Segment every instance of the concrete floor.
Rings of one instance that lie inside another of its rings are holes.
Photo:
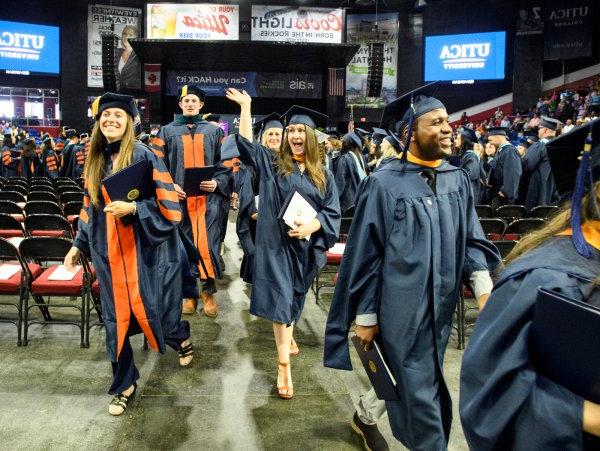
[[[138,336],[132,340],[141,377],[137,397],[127,413],[120,417],[111,417],[106,410],[111,398],[106,392],[110,384],[110,365],[105,354],[103,330],[92,330],[90,349],[80,349],[77,328],[70,326],[32,326],[29,347],[16,347],[16,327],[0,322],[0,450],[168,450],[172,449],[237,450],[358,450],[363,448],[348,425],[354,411],[353,402],[368,388],[368,380],[353,352],[356,371],[349,372],[327,369],[322,366],[323,337],[330,290],[325,290],[323,307],[316,305],[314,295],[309,292],[304,313],[294,334],[302,352],[291,360],[295,393],[294,400],[280,400],[275,393],[277,362],[271,324],[265,320],[251,316],[248,311],[250,288],[237,275],[241,254],[232,217],[229,223],[225,255],[226,275],[219,285],[218,302],[221,310],[215,321],[199,314],[189,317],[195,349],[194,361],[189,368],[179,368],[176,353],[170,350],[164,355],[142,350],[142,339]],[[446,356],[445,372],[455,404],[454,420],[449,449],[455,451],[467,450],[457,414],[459,366],[463,352],[456,350],[456,337],[452,336]],[[379,427],[393,450],[405,449],[392,437],[386,417]],[[9,310],[2,306],[0,315],[5,316]]]

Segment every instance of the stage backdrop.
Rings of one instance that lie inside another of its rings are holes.
[[[360,44],[360,48],[346,68],[346,105],[359,105],[363,107],[382,107],[396,97],[397,81],[398,19],[398,13],[384,13],[378,15],[378,30],[374,33],[373,28],[375,20],[375,14],[352,14],[347,16],[346,25],[346,42],[356,44]],[[366,97],[369,54],[368,43],[375,41],[384,41],[384,66],[381,97]]]
[[[102,87],[102,56],[101,33],[110,32],[112,23],[114,27],[114,32],[119,38],[119,44],[116,53],[117,65],[123,54],[127,55],[127,61],[121,68],[119,72],[121,79],[121,89],[141,89],[141,64],[128,43],[128,38],[141,37],[141,21],[142,13],[141,9],[101,5],[88,5],[88,87]],[[66,35],[64,39],[70,39]]]
[[[592,0],[546,0],[544,11],[544,30],[545,48],[544,59],[549,60],[557,60],[589,57],[592,53],[592,29],[593,23]]]
[[[239,40],[239,5],[203,4],[148,3],[147,8],[147,30],[148,38],[169,39],[221,40]]]
[[[169,70],[167,74],[166,84],[167,88],[167,95],[176,96],[179,89],[186,84],[199,84],[208,96],[225,96],[226,89],[230,87],[246,90],[250,96],[257,97],[294,98],[317,99],[322,98],[322,78],[320,74],[259,73],[253,72],[229,72],[207,71],[181,71]]]
[[[309,7],[279,6],[253,5],[251,21],[251,39],[257,41],[301,42],[320,43],[342,43],[344,17],[343,8],[336,9]]]

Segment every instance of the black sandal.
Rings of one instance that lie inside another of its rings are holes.
[[[125,395],[121,393],[117,395],[115,395],[109,405],[109,413],[114,416],[118,416],[124,413],[128,406],[135,396],[137,389],[137,383],[133,383],[134,388],[133,392],[129,395]],[[114,406],[113,410],[110,408]]]
[[[181,359],[192,356],[193,357],[194,351],[192,343],[190,342],[187,346],[183,347],[178,351],[180,362],[180,366],[187,366],[192,362],[193,358],[189,360],[187,363],[183,364],[181,363]]]

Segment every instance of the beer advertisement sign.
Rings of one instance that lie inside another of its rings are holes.
[[[148,38],[161,39],[187,39],[212,41],[217,40],[239,40],[239,5],[201,4],[149,3],[147,7],[147,30]]]

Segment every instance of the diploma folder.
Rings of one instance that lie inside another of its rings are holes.
[[[140,160],[118,171],[103,179],[102,182],[106,190],[111,201],[133,201],[147,199],[154,196],[152,179],[148,165],[145,160]]]
[[[360,359],[372,385],[379,399],[389,401],[395,401],[399,400],[398,394],[396,390],[396,382],[394,377],[386,363],[381,349],[375,339],[370,349],[366,352],[360,341],[359,337],[355,335],[351,339],[354,345]]]
[[[200,183],[204,181],[208,181],[213,179],[215,174],[216,166],[204,166],[206,167],[188,168],[185,169],[183,191],[189,196],[202,196],[208,193],[200,188]]]
[[[297,191],[292,191],[286,199],[278,215],[278,219],[292,229],[298,228],[294,221],[298,220],[305,224],[311,223],[310,222],[317,217],[317,211],[313,203]],[[310,235],[304,238],[308,241],[310,239]]]
[[[530,333],[530,351],[531,359],[536,371],[556,383],[585,399],[600,404],[600,309],[591,305],[539,287]]]

